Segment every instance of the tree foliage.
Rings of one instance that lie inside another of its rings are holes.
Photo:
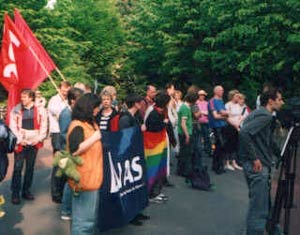
[[[123,42],[124,38],[118,11],[115,5],[110,1],[97,1],[91,0],[81,1],[59,0],[53,10],[45,9],[46,1],[19,0],[15,0],[8,3],[2,2],[0,5],[1,9],[0,16],[3,16],[5,11],[12,14],[14,8],[18,8],[25,19],[33,31],[67,79],[73,83],[78,81],[90,84],[93,84],[95,79],[101,83],[110,84],[114,84],[112,68],[115,63],[121,56],[118,51]],[[56,92],[49,81],[40,86],[43,93],[48,97]],[[58,74],[54,73],[55,80],[59,83],[61,79]]]
[[[131,31],[129,56],[134,61],[135,73],[145,76],[150,81],[154,81],[158,83],[164,83],[170,80],[174,80],[181,84],[197,84],[203,87],[211,86],[215,84],[222,84],[229,88],[239,88],[247,93],[248,97],[254,99],[257,91],[264,82],[270,81],[296,94],[299,87],[299,60],[300,36],[299,31],[300,21],[298,16],[300,12],[300,2],[295,0],[260,1],[256,0],[231,0],[227,1],[219,0],[214,1],[206,0],[141,0],[136,2],[133,10],[128,19]]]

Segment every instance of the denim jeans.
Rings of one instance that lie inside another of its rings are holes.
[[[22,191],[25,193],[29,192],[32,183],[34,171],[34,167],[37,153],[37,149],[35,147],[31,146],[24,146],[22,151],[19,153],[15,153],[14,156],[14,167],[11,188],[14,197],[15,196],[19,196],[20,191],[21,189],[21,185],[22,171],[24,163],[24,161],[26,165],[25,168],[25,172]]]
[[[249,206],[247,216],[247,235],[263,235],[265,230],[270,211],[270,186],[271,188],[270,179],[270,168],[263,166],[262,172],[254,172],[252,162],[246,161],[243,165],[245,175],[247,183],[249,190]]]
[[[96,230],[97,214],[99,197],[100,195],[98,190],[94,191],[88,191],[80,192],[79,195],[73,195],[72,200],[72,218],[71,231],[71,235],[94,235]]]
[[[70,216],[72,213],[72,191],[68,183],[66,183],[64,187],[62,200],[61,209],[61,215],[65,215]]]

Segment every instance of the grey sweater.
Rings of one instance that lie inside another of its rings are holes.
[[[261,161],[264,166],[271,167],[273,162],[273,155],[280,157],[280,150],[279,148],[273,139],[272,126],[273,122],[273,118],[272,114],[264,107],[260,107],[259,109],[252,112],[245,120],[242,127],[239,135],[240,143],[240,147],[239,152],[240,156],[243,161],[253,161],[257,159]]]

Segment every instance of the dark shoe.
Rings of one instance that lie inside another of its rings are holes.
[[[171,183],[167,180],[165,180],[163,184],[163,186],[168,187],[174,187],[174,184]]]
[[[52,200],[54,203],[61,204],[62,203],[62,199],[60,198],[54,198],[53,196]]]
[[[21,202],[20,197],[18,196],[12,196],[11,201],[11,203],[15,205],[19,205]]]
[[[35,199],[33,195],[29,192],[25,192],[27,193],[23,193],[22,196],[25,200],[34,200]]]
[[[130,224],[137,226],[141,226],[144,224],[139,220],[138,220],[136,216],[134,219],[130,221]]]
[[[139,220],[149,220],[150,218],[150,216],[145,215],[141,213],[140,213],[134,218],[137,218]]]

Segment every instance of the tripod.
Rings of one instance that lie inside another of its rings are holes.
[[[295,180],[297,168],[297,158],[298,142],[300,138],[300,122],[295,122],[290,128],[282,149],[281,154],[281,162],[282,162],[279,175],[277,191],[276,192],[275,201],[271,216],[269,223],[269,235],[278,235],[277,231],[279,222],[282,217],[283,219],[283,235],[289,235],[289,229],[291,214],[291,209],[293,208]],[[284,214],[281,213],[284,209]]]

